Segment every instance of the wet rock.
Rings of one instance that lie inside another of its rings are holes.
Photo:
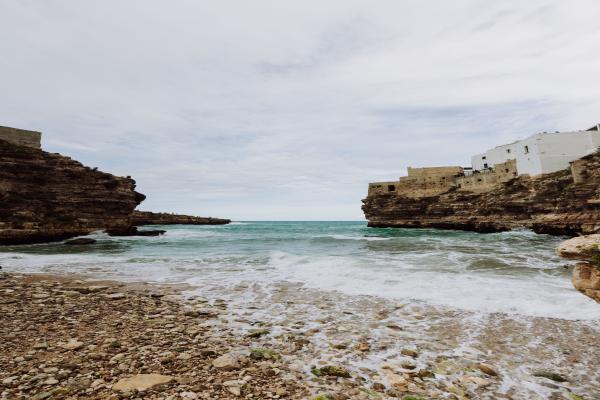
[[[359,343],[356,347],[357,350],[362,352],[366,352],[370,350],[370,346],[369,343],[363,342],[364,343]]]
[[[569,380],[568,379],[556,373],[550,371],[542,370],[536,370],[538,371],[534,371],[532,375],[536,377],[540,377],[548,379],[557,382],[566,382]]]
[[[158,374],[139,374],[131,377],[119,380],[116,384],[113,385],[112,390],[117,391],[123,392],[127,392],[133,390],[143,391],[152,388],[172,382],[175,379],[171,376],[164,375]]]
[[[281,356],[275,351],[270,349],[259,348],[257,349],[252,349],[249,357],[255,360],[280,360]]]
[[[270,330],[266,329],[258,329],[256,330],[250,330],[247,334],[246,336],[250,338],[258,338],[262,336],[267,335],[270,333]]]
[[[491,365],[483,363],[481,363],[476,365],[477,368],[484,373],[490,376],[497,376],[498,374],[497,372]]]
[[[73,239],[65,241],[64,244],[67,245],[86,245],[95,244],[97,241],[95,239],[87,238],[76,238],[78,239]]]
[[[351,375],[349,371],[343,367],[335,365],[331,365],[318,368],[313,368],[311,371],[314,375],[319,377],[324,376],[333,376],[337,377],[350,378]]]
[[[402,355],[414,358],[417,358],[419,355],[417,351],[409,349],[402,349],[401,352]]]

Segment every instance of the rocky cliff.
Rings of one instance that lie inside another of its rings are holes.
[[[229,224],[232,220],[207,217],[200,217],[166,213],[155,213],[151,212],[135,211],[132,220],[132,224],[136,226],[147,225],[170,225],[177,224],[200,225],[220,225]]]
[[[100,230],[109,230],[115,232],[128,231],[131,225],[131,215],[136,206],[146,197],[135,191],[135,183],[134,179],[117,177],[85,166],[80,163],[62,155],[49,153],[33,147],[26,147],[0,140],[0,244],[12,244],[35,243],[60,240]]]
[[[600,232],[600,152],[573,162],[573,167],[537,178],[521,176],[496,186],[493,190],[482,193],[475,193],[454,189],[436,196],[417,198],[410,198],[392,193],[375,194],[364,199],[362,208],[371,227],[392,227],[456,229],[483,232],[497,232],[520,228],[528,228],[539,233],[563,235],[573,235]]]

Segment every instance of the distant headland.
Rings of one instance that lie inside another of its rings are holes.
[[[371,227],[425,227],[492,232],[504,231],[516,228],[528,228],[540,233],[570,235],[595,233],[600,231],[600,155],[597,150],[600,145],[600,124],[588,129],[568,132],[539,133],[509,144],[499,146],[472,157],[471,167],[452,166],[442,167],[408,168],[408,175],[396,181],[370,183],[367,198],[363,200],[363,210]]]

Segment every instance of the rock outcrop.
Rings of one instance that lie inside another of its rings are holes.
[[[132,224],[135,226],[150,225],[172,225],[176,224],[199,225],[220,225],[229,224],[232,220],[207,217],[200,217],[166,213],[157,213],[141,211],[134,211],[132,219]]]
[[[0,139],[0,244],[20,244],[56,241],[87,234],[99,230],[110,230],[116,232],[127,232],[131,226],[131,215],[136,206],[146,197],[135,191],[135,181],[130,178],[117,177],[85,166],[80,163],[62,155],[49,153],[34,147],[20,145]]]
[[[482,232],[497,232],[520,228],[527,228],[539,233],[562,235],[592,234],[600,231],[600,153],[595,153],[574,162],[571,168],[534,178],[520,176],[498,185],[492,190],[482,193],[474,193],[454,188],[443,194],[428,197],[410,198],[393,193],[384,193],[372,195],[363,200],[362,208],[371,227],[428,228],[455,229]]]
[[[557,250],[558,255],[565,258],[585,261],[576,264],[573,270],[572,281],[575,288],[582,293],[600,303],[600,234],[595,234],[591,235],[572,238],[560,244]]]

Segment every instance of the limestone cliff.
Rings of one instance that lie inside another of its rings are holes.
[[[561,235],[571,235],[600,232],[600,152],[573,162],[572,168],[545,175],[535,179],[527,176],[520,176],[498,185],[492,190],[482,193],[476,193],[453,188],[444,193],[430,197],[410,198],[394,193],[379,193],[371,195],[364,199],[362,208],[371,227],[396,227],[456,229],[483,232],[497,232],[520,228],[529,228],[536,232]]]
[[[135,211],[132,220],[132,224],[136,226],[147,225],[171,225],[176,224],[199,225],[220,225],[229,224],[232,220],[207,217],[200,217],[185,215],[165,213],[158,213],[139,211]]]
[[[0,139],[0,244],[16,244],[45,242],[65,239],[98,230],[127,231],[131,225],[131,215],[136,206],[146,197],[135,191],[135,183],[134,179],[117,177],[85,166],[80,163],[62,155],[49,153],[34,147],[23,146]]]

